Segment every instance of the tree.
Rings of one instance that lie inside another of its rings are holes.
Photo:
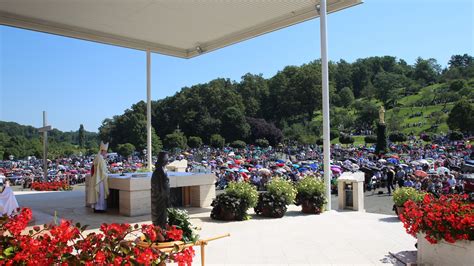
[[[191,148],[200,148],[202,146],[203,142],[201,138],[196,136],[192,136],[188,138],[188,146]]]
[[[403,87],[402,82],[404,81],[404,77],[402,75],[384,72],[380,72],[375,76],[374,81],[374,85],[377,90],[376,91],[377,98],[381,100],[385,106],[387,106],[395,101],[399,98],[400,90]]]
[[[474,109],[473,105],[468,102],[468,101],[464,99],[457,102],[451,110],[448,116],[447,123],[451,130],[459,130],[466,133],[470,133],[474,132]]]
[[[215,148],[223,148],[225,143],[225,140],[222,136],[218,134],[215,134],[211,136],[210,141],[210,145]]]
[[[236,140],[234,141],[229,145],[233,148],[237,148],[242,149],[246,147],[246,143],[244,141],[240,140]]]
[[[80,124],[80,127],[78,133],[78,141],[79,147],[84,148],[85,144],[85,137],[84,128],[83,124]]]
[[[269,94],[268,81],[261,75],[255,75],[248,73],[242,77],[241,82],[237,86],[237,90],[240,95],[245,101],[243,102],[245,106],[245,115],[253,117],[263,117],[263,109],[264,103],[267,99]]]
[[[260,147],[265,148],[269,146],[270,145],[268,140],[264,139],[256,139],[255,144]]]
[[[117,145],[117,152],[124,157],[129,157],[135,150],[135,146],[133,144],[129,143],[124,143],[126,144],[121,144]]]
[[[173,133],[166,135],[166,136],[164,140],[164,146],[168,149],[179,149],[183,150],[186,149],[187,145],[187,140],[185,135],[178,129],[176,129]]]
[[[339,94],[340,98],[341,105],[344,107],[349,107],[354,101],[354,95],[351,89],[347,87],[346,87],[342,89]]]
[[[337,64],[336,70],[334,76],[336,84],[336,90],[339,91],[344,88],[347,87],[351,87],[352,85],[352,78],[351,80],[352,72],[352,68],[351,64],[341,59]]]
[[[235,107],[230,107],[225,109],[222,115],[222,128],[221,130],[223,137],[229,141],[231,141],[244,138],[243,139],[247,138],[250,132],[250,127],[246,120],[243,111]]]
[[[378,114],[379,108],[375,103],[368,101],[357,101],[355,102],[356,114],[356,118],[355,122],[356,126],[360,129],[370,129],[378,118]]]
[[[376,143],[377,141],[377,136],[372,135],[368,135],[364,137],[364,139],[365,143],[369,144]]]
[[[339,140],[341,144],[350,144],[354,143],[354,138],[348,134],[346,134],[342,133],[339,137]]]
[[[162,142],[158,135],[157,135],[155,130],[152,126],[152,155],[157,156],[160,151],[162,150],[163,146]]]
[[[429,120],[431,125],[434,126],[436,126],[440,124],[445,122],[447,118],[447,117],[444,112],[440,111],[436,111],[431,113],[428,119]]]
[[[415,64],[414,68],[413,79],[423,86],[430,85],[436,82],[441,72],[441,66],[437,63],[436,59],[431,58],[426,60],[425,60],[420,57],[418,57]]]
[[[464,137],[462,133],[458,131],[452,131],[449,135],[449,139],[453,141],[456,141],[464,139],[462,138]]]
[[[246,120],[250,127],[250,142],[254,142],[258,139],[265,139],[270,142],[271,145],[275,145],[282,141],[283,137],[282,131],[273,124],[268,122],[264,119],[255,118],[247,117]]]
[[[400,132],[392,132],[389,136],[389,140],[393,142],[402,142],[407,140],[407,138],[405,134]]]
[[[402,125],[403,119],[401,115],[400,114],[400,108],[397,107],[392,109],[391,115],[389,115],[386,122],[387,124],[388,130],[393,132],[402,130]]]

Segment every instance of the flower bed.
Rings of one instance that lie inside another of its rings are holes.
[[[54,181],[52,182],[33,182],[31,186],[31,190],[42,191],[67,191],[72,190],[72,187],[64,181]]]
[[[36,226],[26,234],[22,234],[32,216],[31,210],[24,208],[17,215],[10,217],[3,216],[0,221],[0,231],[3,235],[0,239],[0,264],[11,265],[111,265],[163,265],[167,262],[175,262],[179,265],[191,265],[194,252],[192,247],[183,248],[176,245],[170,252],[162,252],[154,243],[170,241],[182,241],[183,232],[174,226],[166,229],[151,225],[133,226],[126,224],[101,224],[100,233],[83,234],[86,227],[79,224],[74,225],[69,221],[63,220],[58,224],[46,225],[42,228]],[[142,245],[138,245],[136,241],[131,241],[130,237],[136,237],[143,233]]]

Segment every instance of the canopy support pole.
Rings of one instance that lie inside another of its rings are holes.
[[[328,70],[327,36],[327,26],[326,22],[327,10],[326,0],[321,0],[318,10],[320,14],[320,30],[321,52],[322,78],[322,92],[323,114],[323,137],[324,175],[325,191],[327,202],[326,208],[329,212],[331,209],[331,185],[330,152],[330,128],[329,105],[329,93]]]
[[[147,79],[147,167],[148,171],[152,172],[152,139],[151,132],[152,134],[151,127],[151,57],[150,50],[146,50],[146,57]]]

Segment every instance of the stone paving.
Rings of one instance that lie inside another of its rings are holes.
[[[206,265],[335,265],[339,264],[350,265],[381,265],[402,264],[389,253],[402,257],[415,250],[416,240],[406,233],[401,223],[391,210],[391,198],[387,195],[371,195],[370,191],[366,196],[366,207],[368,211],[386,212],[391,214],[362,213],[346,211],[340,212],[334,210],[318,215],[303,215],[297,206],[290,206],[286,216],[280,219],[268,219],[253,215],[251,220],[239,222],[222,222],[209,219],[210,208],[188,208],[192,223],[202,228],[200,234],[203,239],[229,233],[231,237],[210,242],[206,249]],[[15,191],[19,205],[32,208],[36,225],[50,222],[54,217],[71,219],[82,224],[90,224],[90,230],[97,230],[101,223],[149,223],[151,219],[150,215],[134,217],[124,217],[115,212],[109,212],[105,214],[95,214],[89,209],[84,207],[84,187],[78,186],[73,191],[61,192],[47,192]],[[197,247],[193,265],[200,265],[200,251]],[[333,196],[332,203],[336,207],[337,197]]]

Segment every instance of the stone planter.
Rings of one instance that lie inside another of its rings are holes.
[[[309,201],[305,201],[301,204],[302,206],[302,212],[308,214],[319,214],[321,213],[321,209],[313,206]]]
[[[396,213],[399,218],[400,218],[400,215],[405,212],[405,207],[401,206],[396,206]]]
[[[262,212],[261,215],[265,217],[276,218],[281,218],[285,215],[286,211],[286,210],[279,212],[274,212],[274,210],[269,206],[265,206],[262,208]]]
[[[454,243],[449,243],[445,241],[441,241],[436,244],[432,244],[428,242],[425,238],[425,234],[420,233],[417,237],[418,241],[417,263],[420,265],[471,265],[474,261],[474,241],[457,241]]]

